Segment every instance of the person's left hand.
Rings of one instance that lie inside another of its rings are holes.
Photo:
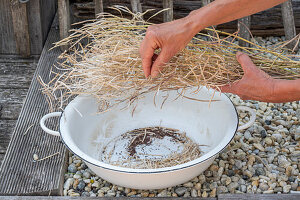
[[[220,87],[221,92],[237,94],[241,99],[246,100],[255,100],[269,102],[273,102],[274,96],[275,79],[274,79],[266,73],[259,69],[251,60],[248,55],[244,54],[238,51],[236,55],[238,61],[241,65],[244,71],[244,75],[241,80],[239,80],[231,84]]]

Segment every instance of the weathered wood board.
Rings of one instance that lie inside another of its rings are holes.
[[[174,17],[173,16],[173,0],[163,0],[163,8],[165,9],[169,9],[163,13],[163,20],[164,22],[168,22],[172,21]]]
[[[3,159],[12,134],[14,128],[20,112],[29,87],[37,64],[38,58],[23,59],[18,56],[1,55],[0,58],[0,166]]]
[[[281,200],[285,199],[290,200],[299,200],[300,198],[300,194],[221,194],[218,196],[218,200]]]
[[[300,196],[299,194],[221,194],[217,197],[215,198],[207,197],[209,198],[204,198],[196,197],[197,198],[190,197],[186,197],[180,199],[191,200],[280,200],[284,199],[291,200],[299,200]],[[101,197],[103,198],[95,197],[71,197],[67,196],[63,197],[45,196],[12,196],[8,197],[0,196],[0,200],[78,200],[96,200],[100,199],[105,200],[112,200],[116,199],[121,200],[126,200],[130,198],[126,197],[117,197],[119,198],[111,197]],[[134,198],[132,199],[147,200],[158,200],[156,199],[165,200],[177,200],[181,198],[163,197],[154,197],[152,198]]]
[[[10,11],[10,1],[8,0],[1,0],[0,3],[0,54],[3,54],[16,53],[16,47],[13,29],[12,18]]]
[[[58,0],[58,12],[59,20],[60,38],[61,40],[67,37],[68,37],[70,28],[70,15],[69,0]],[[61,50],[63,51],[67,50],[68,47],[66,46],[60,46]]]
[[[141,14],[142,10],[142,7],[140,1],[141,0],[130,0],[131,4],[131,6],[133,13],[135,13],[140,12]]]
[[[39,74],[46,82],[50,80],[48,76],[51,67],[56,60],[61,51],[58,48],[51,51],[48,51],[54,42],[59,41],[59,32],[53,24],[36,69],[33,79],[12,136],[0,170],[0,195],[59,195],[62,193],[63,177],[65,170],[65,166],[66,150],[59,137],[55,137],[47,134],[39,127],[39,119],[48,112],[48,106],[43,96],[40,91],[41,86],[36,78]],[[41,159],[57,152],[60,154],[39,162],[33,162],[33,154],[37,154]],[[52,128],[56,127],[54,121],[55,120],[49,120],[49,127]]]
[[[11,133],[12,133],[16,123],[16,120],[8,119],[1,119],[0,122],[0,166],[2,162],[8,145],[11,137]],[[1,111],[1,106],[0,109]]]
[[[282,21],[281,7],[280,5],[262,12],[260,12],[251,16],[251,34],[259,36],[280,36],[284,35],[284,29]],[[202,5],[203,1],[191,0],[174,0],[173,8],[174,10],[174,19],[181,18],[189,14],[192,10],[199,9]],[[75,16],[79,17],[83,19],[94,18],[94,3],[87,3],[82,1],[81,3],[74,3],[73,9]],[[142,4],[143,11],[150,9],[157,9],[156,11],[162,8],[162,0],[140,0]],[[104,5],[104,11],[113,13],[118,14],[107,7],[115,5],[121,5],[126,6],[130,8],[130,0],[110,0],[108,1],[103,1]],[[297,34],[300,30],[300,1],[298,0],[297,1],[293,0],[292,3],[293,4],[294,18]],[[223,30],[229,32],[235,32],[237,29],[237,20],[232,22],[223,24],[218,26],[218,29]],[[161,23],[163,20],[163,14],[160,14],[152,18],[153,22],[157,23]],[[146,19],[155,13],[155,10],[145,15],[144,19]]]
[[[282,17],[285,33],[286,40],[290,40],[294,38],[296,35],[296,31],[294,17],[293,9],[292,4],[292,0],[288,0],[281,5]],[[298,50],[297,45],[297,41],[295,40],[293,41],[287,45],[288,48],[293,49],[296,51]]]
[[[251,17],[249,16],[247,16],[238,20],[238,25],[239,35],[240,37],[245,39],[249,41],[250,39],[250,31],[251,21]],[[240,46],[249,47],[249,43],[246,42],[242,40],[239,40],[239,44]]]
[[[34,71],[35,71],[36,63],[28,64],[21,63],[3,64],[0,63],[0,88],[3,89],[14,89],[12,88],[19,89],[28,89],[30,85]]]
[[[29,57],[30,55],[30,42],[29,33],[28,22],[27,11],[27,7],[25,3],[19,3],[16,1],[11,1],[10,10],[11,10],[12,20],[13,27],[16,45],[17,53],[23,56],[24,57]]]
[[[95,17],[98,13],[102,13],[103,11],[103,0],[94,0],[95,8]]]
[[[21,5],[24,9],[26,6],[27,13],[22,15],[27,17],[27,20],[24,19],[24,21],[28,21],[28,29],[25,28],[24,30],[20,29],[20,35],[24,35],[24,33],[29,33],[30,54],[37,55],[41,53],[44,43],[47,37],[48,32],[55,14],[56,8],[56,0],[31,0]],[[12,13],[15,9],[10,7],[14,1],[10,0],[1,0],[0,3],[0,54],[18,54],[16,42],[16,38],[14,34],[13,20]],[[23,48],[22,44],[22,42],[19,47]],[[16,26],[17,29],[20,26]],[[19,39],[23,39],[20,36]]]

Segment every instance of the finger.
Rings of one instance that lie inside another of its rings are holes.
[[[237,52],[236,57],[238,61],[241,65],[245,74],[246,74],[254,70],[258,70],[258,69],[252,61],[249,56],[241,52]]]
[[[140,48],[140,54],[142,61],[142,65],[145,77],[148,77],[150,75],[151,71],[151,67],[153,62],[152,59],[154,54],[155,48],[156,50],[156,45],[150,44],[149,40],[146,37],[142,42]]]
[[[151,75],[152,77],[156,77],[160,72],[160,71],[163,66],[164,65],[170,60],[171,56],[166,50],[162,49],[162,50],[155,61],[154,62],[151,69]]]

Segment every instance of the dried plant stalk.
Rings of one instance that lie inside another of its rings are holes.
[[[286,50],[281,47],[282,43],[279,44],[271,50],[262,47],[256,44],[239,37],[237,33],[231,34],[215,30],[215,37],[200,32],[186,47],[169,61],[164,68],[159,77],[154,79],[150,78],[146,79],[143,73],[139,49],[140,44],[145,35],[145,31],[150,24],[144,21],[138,16],[132,13],[127,8],[121,7],[116,8],[121,12],[127,12],[132,14],[133,18],[131,19],[122,18],[108,13],[102,13],[98,19],[92,20],[85,24],[79,29],[73,30],[71,35],[55,44],[55,47],[66,44],[70,46],[69,51],[60,55],[61,61],[51,75],[53,79],[48,83],[44,83],[43,80],[39,80],[43,86],[43,92],[48,97],[48,101],[51,106],[58,105],[62,108],[69,99],[81,94],[91,95],[97,98],[101,102],[110,102],[113,98],[115,102],[135,99],[140,94],[152,91],[165,90],[176,90],[181,88],[196,87],[203,86],[216,88],[235,81],[239,79],[243,76],[243,71],[235,57],[236,51],[241,50],[247,53],[256,65],[269,74],[276,78],[285,79],[291,79],[299,77],[300,62],[285,56]],[[243,40],[251,44],[249,48],[239,46],[234,42],[238,39]],[[107,109],[107,103],[102,103],[103,107],[102,110]],[[267,58],[262,54],[269,54],[273,58]]]

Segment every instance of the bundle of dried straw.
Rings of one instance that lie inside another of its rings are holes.
[[[150,23],[141,20],[140,16],[133,14],[129,9],[122,7],[116,7],[121,12],[127,12],[132,14],[132,19],[128,19],[120,17],[107,13],[100,14],[98,18],[89,22],[84,24],[81,29],[72,30],[71,35],[55,44],[55,48],[61,45],[70,45],[69,51],[61,54],[61,61],[52,72],[53,79],[49,83],[45,83],[40,80],[43,85],[43,91],[46,96],[53,109],[55,103],[59,103],[61,108],[72,97],[82,94],[92,95],[102,101],[109,101],[112,99],[117,99],[121,101],[133,99],[142,93],[161,90],[172,90],[196,86],[218,87],[230,83],[239,79],[243,76],[243,71],[235,57],[236,51],[241,50],[245,52],[249,55],[256,65],[269,74],[276,78],[287,79],[292,79],[300,76],[300,62],[292,60],[289,56],[284,56],[286,49],[282,48],[282,43],[277,45],[271,50],[262,47],[257,44],[238,37],[237,33],[231,34],[215,30],[215,36],[211,36],[204,33],[200,33],[189,43],[185,49],[180,52],[168,62],[158,78],[145,78],[142,70],[141,59],[139,55],[139,46]],[[237,45],[234,41],[238,39],[243,40],[250,43],[250,47],[242,47]],[[271,59],[264,56],[265,53],[272,54],[274,59]],[[209,38],[205,40],[202,38]]]

